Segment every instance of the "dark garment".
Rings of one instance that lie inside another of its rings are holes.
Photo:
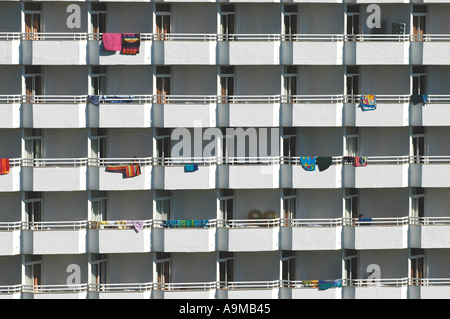
[[[323,171],[327,169],[328,168],[332,165],[332,158],[331,156],[329,157],[317,157],[316,159],[316,163],[318,167],[319,171]]]
[[[414,94],[412,95],[411,96],[411,101],[414,105],[419,104],[426,105],[428,102],[428,95],[422,95]]]

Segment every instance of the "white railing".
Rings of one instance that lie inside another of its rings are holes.
[[[183,227],[172,227],[175,228],[190,229],[209,228],[213,228],[218,227],[223,225],[224,221],[225,220],[215,219],[207,219],[209,218],[201,219],[200,219],[178,218],[180,219],[162,220],[153,220],[151,225],[155,228],[171,228],[168,224],[168,223],[176,221],[184,221],[188,220],[190,221],[194,221],[194,225],[191,225]],[[195,221],[199,221],[198,225],[200,226],[195,225]]]
[[[391,41],[389,42],[401,41],[405,42],[407,41],[411,41],[411,35],[407,34],[358,34],[354,35],[345,35],[345,41],[356,41],[360,42],[371,41]]]
[[[191,41],[217,41],[217,40],[219,36],[218,34],[210,34],[188,33],[168,33],[160,34],[156,33],[152,35],[152,39],[155,40],[164,40]]]
[[[364,287],[401,287],[409,285],[409,278],[405,277],[405,278],[383,279],[343,279],[343,286]]]
[[[67,293],[73,292],[77,293],[82,292],[87,292],[88,290],[88,285],[86,284],[74,284],[72,285],[23,285],[22,288],[22,292],[35,293],[62,293],[60,292]]]
[[[89,284],[89,291],[100,292],[138,292],[151,291],[153,288],[154,283],[148,282],[150,283],[117,283],[111,284],[113,283],[107,284]]]
[[[22,96],[20,95],[0,95],[0,103],[6,103],[10,104],[11,103],[21,103],[22,101]]]
[[[0,40],[20,40],[21,38],[21,33],[17,32],[0,32]]]
[[[450,278],[410,278],[410,285],[423,286],[450,286]]]
[[[18,221],[19,222],[0,222],[0,231],[10,231],[21,230],[22,228],[22,222]]]
[[[280,226],[280,218],[260,218],[256,219],[236,219],[228,220],[224,221],[224,225],[225,227],[234,228],[252,228],[259,227],[257,228],[272,227],[276,227]]]
[[[241,281],[223,282],[219,282],[218,284],[221,289],[235,290],[240,289],[268,289],[266,290],[280,288],[281,284],[280,280],[273,280],[271,281]]]
[[[307,42],[314,41],[332,41],[330,42],[344,41],[346,37],[342,34],[285,34],[281,35],[281,40],[286,41],[303,41]]]
[[[135,224],[135,220],[127,220],[123,219],[125,220],[120,220],[98,221],[88,221],[87,223],[89,228],[92,229],[133,229]],[[143,229],[147,229],[153,227],[153,220],[142,220],[142,227]]]
[[[82,221],[54,221],[32,222],[23,222],[22,226],[24,228],[22,229],[43,230],[77,230],[86,229],[88,224],[89,223],[86,220]]]
[[[294,227],[333,227],[342,226],[343,224],[343,219],[341,218],[321,218],[317,219],[311,218],[309,219],[282,219],[281,224],[281,225],[285,226]]]
[[[102,167],[118,165],[139,165],[148,166],[153,165],[154,158],[150,157],[146,157],[142,158],[133,157],[131,158],[88,158],[88,162],[89,166],[97,166]]]
[[[384,217],[366,218],[366,217],[361,219],[357,218],[343,218],[343,225],[346,226],[401,226],[408,225],[410,220],[408,216],[403,217]]]
[[[79,95],[75,96],[69,95],[64,96],[62,95],[24,95],[21,102],[28,103],[82,103],[86,103],[87,99],[87,95]]]
[[[217,157],[173,157],[167,158],[157,157],[153,159],[154,161],[154,165],[171,166],[183,165],[188,164],[193,164],[206,165],[217,164],[219,161]]]
[[[88,158],[34,158],[36,159],[22,158],[22,166],[28,166],[51,167],[74,167],[87,166]]]
[[[410,224],[417,225],[450,225],[450,217],[410,217]]]
[[[153,289],[156,290],[163,290],[167,291],[174,290],[178,291],[181,290],[198,291],[199,290],[204,291],[217,289],[218,285],[218,283],[214,281],[212,282],[204,282],[182,283],[154,283],[153,285]]]
[[[74,41],[83,40],[88,40],[89,36],[88,33],[74,33],[54,32],[39,32],[35,33],[23,33],[22,36],[22,40],[76,40]]]
[[[1,286],[0,287],[0,294],[6,294],[21,293],[22,291],[22,285],[3,285]]]

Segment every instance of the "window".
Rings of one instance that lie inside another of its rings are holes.
[[[167,34],[171,32],[171,5],[169,4],[164,4],[159,3],[155,4],[155,23],[156,31],[155,40],[166,40],[167,38]]]
[[[104,288],[102,285],[106,284],[107,280],[106,276],[107,268],[107,256],[104,254],[91,254],[91,260],[90,264],[91,268],[91,283],[97,285],[97,288],[100,292]]]
[[[293,103],[294,101],[294,96],[297,95],[297,70],[296,66],[286,66],[284,67],[283,78],[283,93],[286,97],[286,103]]]
[[[283,18],[283,34],[286,35],[294,35],[298,33],[297,30],[297,5],[284,5]],[[286,37],[286,40],[292,40],[291,37]]]
[[[232,252],[219,252],[219,261],[218,259],[219,267],[219,281],[222,283],[233,282],[234,280],[234,256]]]
[[[42,156],[42,129],[25,129],[24,141],[25,153],[25,159],[29,160],[26,165],[36,166],[40,166],[39,162],[33,161],[36,159],[40,159]]]
[[[105,95],[107,90],[106,85],[106,67],[104,66],[91,66],[91,72],[90,76],[91,80],[91,86],[90,90],[92,95]]]
[[[344,278],[352,280],[353,279],[358,279],[358,254],[356,250],[355,250],[348,249],[344,250]]]
[[[219,197],[219,219],[226,221],[228,220],[232,220],[233,218],[233,209],[234,193],[232,189],[222,189],[218,192],[220,192]]]
[[[157,129],[157,134],[155,138],[156,150],[156,158],[158,162],[159,165],[165,165],[170,163],[166,162],[166,160],[171,158],[171,136],[170,129]]]
[[[412,33],[413,35],[412,40],[415,41],[422,41],[424,40],[423,36],[426,32],[426,21],[427,9],[426,5],[413,5],[412,22]]]
[[[424,272],[425,268],[424,266],[425,262],[425,253],[423,249],[413,248],[411,248],[410,265],[411,274],[411,278],[418,279],[423,279],[425,276]],[[414,285],[415,284],[420,284],[420,282],[416,281],[412,281]]]
[[[425,149],[425,128],[423,127],[412,127],[411,130],[411,145],[412,149],[411,154],[413,157],[413,163],[424,163]]]
[[[25,220],[27,223],[27,229],[40,229],[42,220],[42,192],[25,192],[24,197]]]
[[[289,189],[287,188],[282,190],[282,196],[283,214],[283,218],[287,220],[285,220],[285,224],[286,226],[290,225],[290,220],[295,218],[296,216],[296,204],[297,198],[295,189]]]
[[[38,38],[37,33],[41,32],[41,4],[34,2],[25,2],[24,5],[24,20],[25,24],[24,26],[25,36],[25,40],[37,40]]]
[[[41,288],[39,287],[42,283],[41,277],[42,275],[41,271],[42,257],[39,255],[25,255],[24,258],[25,281],[25,285],[32,286],[34,291],[37,291]]]
[[[344,156],[357,156],[358,152],[358,143],[359,135],[358,128],[356,127],[345,127],[344,137],[345,139],[345,145]]]
[[[157,278],[157,283],[161,285],[164,290],[165,288],[165,283],[170,283],[170,266],[171,254],[169,253],[165,253],[157,252],[156,255],[155,265]]]
[[[235,83],[235,73],[234,66],[221,66],[219,75],[220,81],[220,88],[221,102],[223,103],[227,103],[232,102],[232,96],[234,95]]]
[[[284,281],[295,281],[296,279],[296,257],[295,252],[291,251],[287,251],[283,250],[282,253],[281,259],[282,269],[281,280]]]
[[[346,69],[346,84],[345,82],[346,87],[345,90],[348,100],[349,103],[354,103],[356,102],[358,97],[359,97],[359,66],[347,66]]]
[[[170,191],[156,190],[155,195],[155,207],[156,219],[163,220],[170,220],[171,218],[171,195]]]
[[[420,218],[424,217],[425,203],[425,188],[413,187],[411,189],[411,217],[416,218],[415,222],[420,222]]]
[[[295,157],[296,157],[296,129],[294,128],[283,128],[282,143],[282,147],[283,161],[290,163],[291,159]]]
[[[166,96],[171,94],[171,67],[169,66],[157,66],[156,69],[156,96],[157,98],[156,103],[166,103],[168,102]]]
[[[357,35],[361,33],[360,30],[360,10],[359,5],[347,5],[346,20],[346,36],[347,34],[349,40],[357,41]]]
[[[106,31],[106,15],[107,17],[106,10],[106,4],[104,3],[91,3],[91,31],[94,35],[94,40],[99,40],[100,38],[99,34],[105,33]]]
[[[43,95],[43,81],[41,67],[39,66],[25,66],[24,68],[25,96],[27,103],[35,103],[35,96]]]
[[[107,220],[107,193],[103,191],[91,191],[91,220],[96,221],[100,221]]]
[[[352,219],[357,218],[359,214],[358,203],[358,190],[353,188],[346,188],[345,191],[344,199],[345,205],[345,218]]]
[[[426,66],[413,66],[412,69],[412,76],[411,74],[412,80],[412,94],[416,94],[421,95],[426,94]]]
[[[91,150],[90,155],[91,158],[96,159],[100,159],[105,158],[107,157],[106,152],[106,144],[107,146],[106,140],[107,136],[106,129],[99,129],[93,128],[92,130],[91,128],[90,146]]]
[[[235,32],[235,11],[234,4],[221,4],[220,9],[220,27],[219,34],[222,36],[218,38],[226,41],[233,40],[232,36]]]

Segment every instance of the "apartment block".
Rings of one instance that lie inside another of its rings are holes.
[[[38,1],[2,0],[0,8],[0,298],[23,299],[65,298],[70,299],[362,299],[367,298],[418,299],[450,297],[450,117],[450,2],[438,0],[289,0],[229,0]]]

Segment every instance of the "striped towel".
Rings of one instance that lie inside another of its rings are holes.
[[[338,287],[342,287],[342,280],[340,279],[336,280],[319,280],[318,283],[318,290],[321,291],[326,290],[330,288]]]
[[[122,35],[122,44],[121,53],[123,54],[130,55],[134,55],[139,53],[140,51],[140,34],[138,33],[125,33],[123,34]]]
[[[138,164],[136,165],[128,165],[110,166],[106,167],[106,171],[109,172],[119,172],[123,173],[125,178],[138,176],[141,174],[140,165]]]
[[[206,227],[209,220],[207,219],[202,219],[198,220],[164,220],[163,223],[165,227],[172,228],[176,228],[195,227]]]

